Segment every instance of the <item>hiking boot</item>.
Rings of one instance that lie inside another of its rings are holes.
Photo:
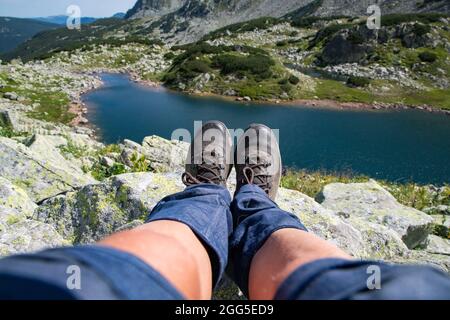
[[[236,190],[238,191],[243,185],[250,184],[259,186],[273,201],[276,197],[281,178],[282,166],[280,152],[277,139],[272,130],[266,126],[261,124],[252,124],[241,137],[238,142],[235,153],[235,164],[237,180]]]
[[[231,157],[232,141],[231,136],[226,126],[221,121],[211,121],[204,124],[194,137],[191,143],[186,162],[185,172],[182,176],[182,181],[186,186],[190,186],[203,183],[214,184],[220,185],[226,187],[226,181],[230,174],[232,165]]]

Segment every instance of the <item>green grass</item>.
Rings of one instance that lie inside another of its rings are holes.
[[[315,94],[317,96],[321,99],[328,99],[337,101],[342,102],[354,102],[371,103],[375,100],[375,96],[371,93],[362,89],[348,87],[345,83],[333,80],[323,79],[318,81]]]
[[[102,181],[112,176],[117,175],[123,174],[128,172],[123,164],[119,163],[116,163],[111,167],[102,166],[100,163],[95,163],[93,167],[88,170],[91,174],[96,180]]]
[[[79,146],[75,144],[72,140],[68,139],[67,138],[68,144],[60,147],[61,152],[65,155],[69,154],[75,157],[76,158],[81,158],[87,155],[88,155],[88,151],[86,147],[84,146]]]
[[[355,175],[350,172],[337,172],[315,171],[310,171],[302,170],[298,171],[292,170],[288,170],[283,176],[281,182],[281,186],[285,188],[299,191],[311,197],[316,197],[326,184],[341,182],[339,183],[367,182],[370,178],[360,175]]]
[[[301,98],[310,99],[316,96],[320,99],[328,99],[340,102],[357,102],[371,104],[375,102],[392,103],[396,103],[411,106],[422,106],[426,105],[438,108],[450,110],[450,89],[441,89],[419,90],[411,88],[406,88],[392,82],[379,80],[371,82],[374,87],[380,87],[386,84],[390,86],[390,92],[374,93],[368,88],[355,88],[349,87],[342,82],[326,79],[320,79],[317,83],[316,92],[300,92],[297,98]]]
[[[445,18],[449,16],[448,14],[430,13],[426,13],[422,14],[394,14],[386,15],[382,16],[381,22],[382,26],[394,26],[400,24],[400,23],[417,21],[425,24],[434,23],[438,22],[440,18]]]
[[[33,92],[28,92],[24,95],[33,103],[39,103],[40,105],[33,110],[28,113],[29,116],[40,120],[51,122],[67,124],[71,122],[71,121],[77,116],[69,111],[69,105],[70,101],[68,97],[65,93],[59,92],[53,92],[43,91],[45,92],[31,91]]]
[[[98,155],[100,156],[104,156],[111,153],[120,153],[121,151],[120,146],[117,144],[111,144],[109,145],[108,145],[98,151]]]
[[[283,176],[281,182],[282,187],[299,191],[309,196],[314,198],[318,195],[325,185],[332,183],[357,183],[369,181],[369,177],[362,175],[357,175],[351,172],[329,172],[325,171],[289,170]],[[450,185],[444,185],[444,194],[440,197],[435,197],[428,191],[428,187],[414,183],[397,183],[385,181],[378,181],[381,185],[389,191],[401,204],[421,210],[427,207],[431,207],[441,205],[450,205]]]
[[[0,74],[2,81],[6,82],[6,86],[0,89],[0,96],[7,92],[14,92],[25,99],[24,103],[31,105],[36,103],[40,103],[38,107],[28,113],[29,116],[44,121],[67,124],[71,122],[75,116],[75,115],[69,112],[69,105],[70,101],[68,95],[62,92],[54,92],[49,90],[40,83],[33,83],[33,89],[22,89],[21,85],[3,74]],[[55,81],[62,81],[65,79],[52,79]]]
[[[0,125],[0,137],[12,138],[13,137],[27,136],[27,133],[23,132],[18,132],[14,131],[11,127],[7,126],[4,126]]]

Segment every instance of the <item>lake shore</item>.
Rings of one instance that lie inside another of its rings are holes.
[[[283,100],[278,99],[258,100],[252,100],[245,97],[237,96],[228,96],[210,92],[190,91],[180,91],[164,87],[163,83],[149,80],[142,80],[135,74],[130,73],[129,76],[131,80],[144,86],[156,89],[159,88],[180,94],[183,94],[196,97],[212,97],[232,102],[237,102],[245,104],[251,103],[256,104],[275,104],[285,106],[305,107],[325,109],[341,110],[370,111],[395,110],[403,110],[412,109],[435,113],[441,113],[450,116],[450,110],[447,110],[430,106],[414,106],[399,104],[378,103],[371,104],[360,102],[344,102],[327,99],[305,99]]]

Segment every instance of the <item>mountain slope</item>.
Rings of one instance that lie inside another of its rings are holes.
[[[5,17],[0,17],[0,53],[4,53],[12,50],[22,43],[29,39],[40,31],[52,29],[59,27],[57,25],[45,22],[36,21],[31,19],[25,19]]]
[[[132,9],[128,11],[126,18],[133,19],[144,18],[152,22],[151,26],[155,34],[167,39],[171,42],[180,43],[187,43],[197,40],[211,31],[228,25],[262,17],[303,16],[307,15],[324,16],[335,16],[339,15],[354,16],[367,15],[367,8],[374,1],[362,0],[280,0],[276,1],[270,0],[216,0],[212,1],[194,0],[139,0]],[[435,12],[450,12],[450,5],[448,0],[421,0],[417,1],[403,0],[379,0],[379,4],[383,14],[400,13]]]
[[[417,1],[405,0],[378,0],[378,5],[380,6],[382,15],[398,13],[416,13],[435,12],[439,13],[450,12],[450,1],[446,0],[421,0]],[[314,1],[317,5],[317,9],[313,15],[322,16],[342,15],[355,16],[367,15],[367,10],[368,6],[376,1],[360,0],[319,0]]]

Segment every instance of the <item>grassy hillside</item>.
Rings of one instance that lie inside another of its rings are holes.
[[[0,17],[0,53],[4,53],[10,51],[14,49],[20,44],[31,38],[31,37],[40,32],[45,30],[54,29],[58,27],[58,25],[51,23],[33,20],[34,19],[25,19],[5,17]]]

